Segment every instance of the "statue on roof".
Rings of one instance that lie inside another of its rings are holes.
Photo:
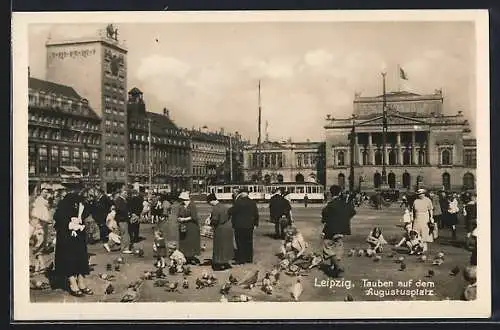
[[[108,24],[106,28],[107,36],[107,37],[116,41],[118,41],[118,29],[116,28],[114,28],[113,24]]]

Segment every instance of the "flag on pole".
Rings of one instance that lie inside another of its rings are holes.
[[[404,68],[399,67],[399,70],[400,78],[404,80],[408,80],[408,77],[406,73],[403,69]]]

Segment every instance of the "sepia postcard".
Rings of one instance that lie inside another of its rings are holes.
[[[12,21],[13,75],[13,188],[12,303],[14,320],[244,320],[460,318],[488,318],[491,312],[490,237],[489,42],[488,11],[417,10],[413,11],[116,12],[14,13]]]

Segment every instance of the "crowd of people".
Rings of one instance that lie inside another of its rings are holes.
[[[259,225],[259,214],[256,201],[252,200],[245,189],[234,190],[232,204],[220,203],[214,193],[208,195],[206,201],[212,207],[208,219],[200,219],[196,203],[192,202],[189,192],[185,191],[165,195],[157,194],[147,195],[126,187],[113,195],[107,195],[98,187],[83,188],[77,187],[69,189],[61,186],[56,189],[42,188],[38,196],[31,201],[30,217],[32,249],[36,261],[34,271],[41,271],[47,264],[42,257],[55,249],[53,268],[56,275],[65,281],[68,291],[75,296],[93,295],[93,290],[87,286],[85,278],[89,273],[88,243],[101,243],[106,251],[118,250],[124,254],[132,254],[136,243],[140,241],[139,232],[141,223],[154,223],[154,237],[152,245],[158,268],[170,268],[182,273],[183,265],[200,265],[202,227],[208,227],[212,229],[213,247],[211,264],[214,271],[226,270],[235,265],[254,263],[254,231]],[[338,277],[344,272],[343,261],[345,236],[351,235],[351,220],[356,213],[356,209],[367,196],[346,192],[339,186],[335,185],[329,188],[330,197],[328,203],[321,210],[323,248],[320,254],[306,254],[308,244],[294,223],[291,203],[286,192],[279,189],[273,192],[269,202],[269,220],[274,223],[274,238],[281,241],[279,254],[281,265],[287,268],[291,267],[320,265],[329,276]],[[438,229],[450,228],[455,240],[458,213],[463,213],[467,230],[467,237],[472,253],[470,264],[475,267],[477,260],[477,213],[475,196],[471,194],[460,196],[429,192],[420,188],[414,196],[403,196],[401,205],[404,210],[402,219],[404,230],[403,238],[394,246],[406,248],[409,254],[425,254],[434,240],[438,238]],[[367,248],[362,253],[379,254],[387,243],[380,228],[374,227],[367,237]],[[55,239],[50,235],[55,230]]]

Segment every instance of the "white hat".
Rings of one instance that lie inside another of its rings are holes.
[[[181,192],[179,196],[179,199],[184,200],[190,200],[189,192],[185,191],[183,192]]]
[[[425,194],[426,190],[425,192],[425,189],[421,189],[423,188],[417,190],[417,195],[424,194]]]

